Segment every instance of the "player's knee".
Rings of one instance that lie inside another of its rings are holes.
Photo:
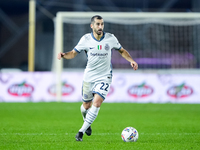
[[[94,98],[93,102],[94,100],[93,104],[96,103],[97,105],[101,105],[101,104],[104,100],[99,94],[95,94]]]
[[[101,106],[101,103],[95,102],[97,103],[93,103],[94,106],[98,108]]]
[[[103,98],[98,98],[94,99],[93,105],[98,108],[99,107],[100,107],[103,101]]]

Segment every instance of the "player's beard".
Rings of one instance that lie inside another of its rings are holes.
[[[103,31],[104,30],[100,29],[98,30],[94,30],[97,35],[101,35]],[[100,31],[102,32],[99,32]]]

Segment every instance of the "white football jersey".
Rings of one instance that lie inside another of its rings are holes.
[[[93,33],[87,33],[89,34],[85,34],[80,40],[79,43],[75,46],[74,50],[76,50],[79,54],[81,51],[85,51],[87,56],[87,65],[85,69],[84,76],[83,80],[86,82],[95,82],[101,80],[105,80],[109,82],[111,82],[112,77],[112,73],[111,54],[111,50],[114,49],[118,50],[121,49],[121,46],[117,39],[114,35],[109,33],[105,33],[99,41],[93,36]]]

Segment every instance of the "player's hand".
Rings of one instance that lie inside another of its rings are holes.
[[[60,52],[59,54],[58,52],[57,58],[60,60],[65,54],[65,53]]]
[[[138,69],[138,65],[134,60],[132,63],[131,61],[131,65],[135,71],[136,70]]]

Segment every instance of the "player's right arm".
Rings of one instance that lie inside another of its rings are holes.
[[[69,59],[72,59],[78,54],[74,49],[68,52],[64,53],[61,53],[63,52],[58,53],[57,57],[60,61],[61,58]]]
[[[82,51],[87,49],[86,42],[87,44],[86,37],[87,36],[88,38],[89,34],[87,34],[83,36],[82,36],[80,40],[73,50],[69,51],[70,52],[62,53],[63,52],[58,53],[57,57],[60,61],[61,58],[69,59],[73,59],[76,55]]]

